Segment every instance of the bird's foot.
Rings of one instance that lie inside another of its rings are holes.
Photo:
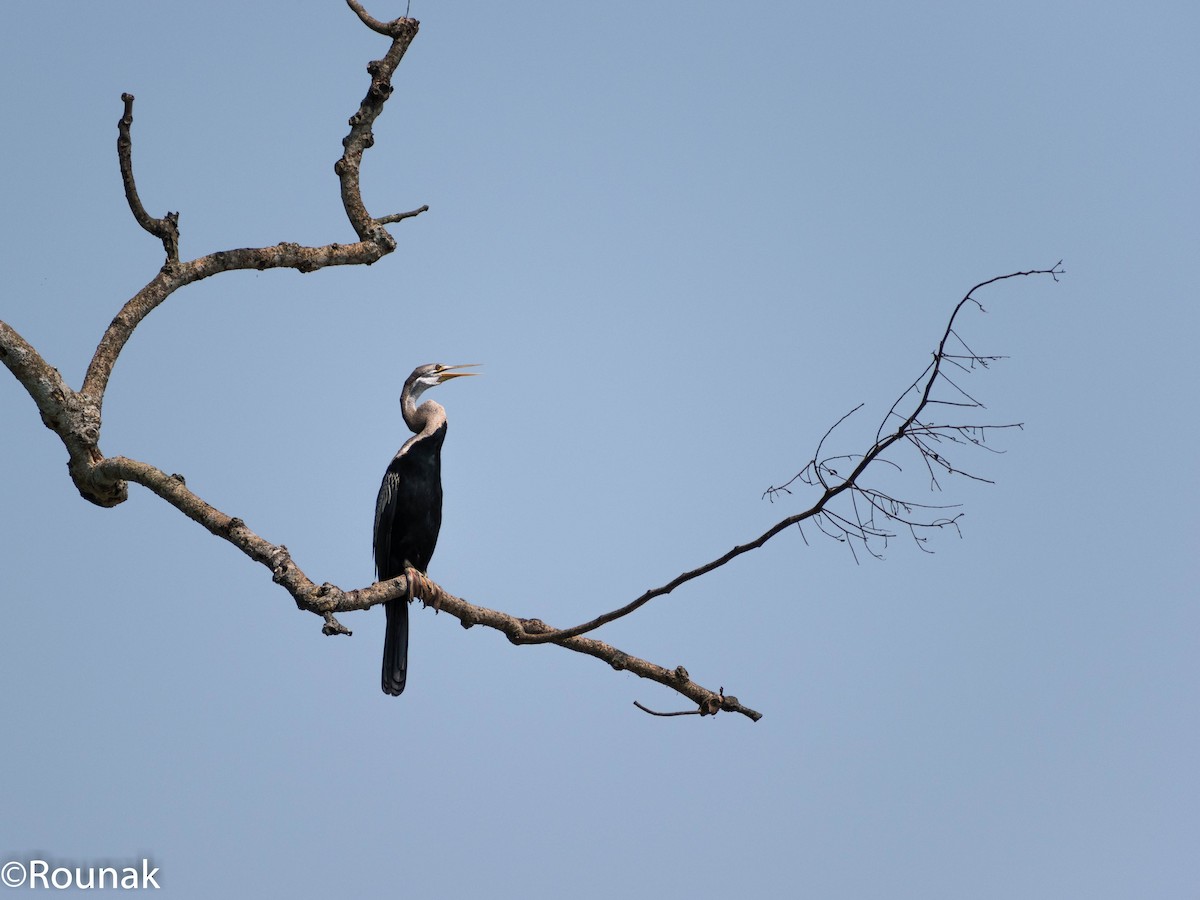
[[[409,585],[409,597],[410,603],[413,598],[415,585],[420,587],[420,598],[424,606],[433,608],[436,613],[440,613],[441,599],[440,592],[435,590],[424,574],[411,567],[408,569]],[[433,594],[433,600],[426,599]]]
[[[406,567],[407,596],[405,601],[410,605],[415,597],[415,577],[418,573],[412,567]]]
[[[423,583],[426,589],[422,595],[422,601],[426,607],[431,607],[435,610],[435,614],[440,613],[441,603],[441,593],[433,588],[423,576]],[[431,601],[426,598],[432,593],[434,599]]]

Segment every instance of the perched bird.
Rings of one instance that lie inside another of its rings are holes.
[[[414,435],[405,442],[387,467],[377,499],[374,529],[374,552],[378,581],[398,577],[410,568],[425,574],[436,545],[442,517],[441,452],[447,429],[445,408],[429,399],[418,406],[416,402],[424,391],[453,378],[477,374],[458,370],[470,367],[430,364],[417,367],[404,384],[400,400],[403,419]],[[387,620],[382,668],[382,690],[395,697],[403,692],[406,680],[410,596],[390,601],[385,604]]]

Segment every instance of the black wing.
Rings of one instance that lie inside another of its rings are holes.
[[[378,581],[399,576],[409,566],[425,573],[435,548],[441,523],[442,493],[440,474],[440,453],[446,430],[444,425],[430,435],[408,443],[387,467],[377,500],[374,535],[374,550]],[[403,691],[406,679],[408,632],[408,605],[404,599],[386,603],[387,620],[381,685],[386,693],[397,695]]]
[[[385,580],[402,574],[407,564],[425,573],[435,548],[440,530],[442,511],[442,491],[440,475],[440,452],[446,430],[444,426],[428,437],[410,443],[390,463],[385,473],[377,500],[374,536],[374,551],[378,580]]]

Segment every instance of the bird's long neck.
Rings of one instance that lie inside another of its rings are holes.
[[[418,407],[413,396],[405,396],[402,401],[402,414],[407,425],[415,436],[406,443],[406,447],[432,434],[445,425],[447,420],[444,408],[439,404],[431,400],[427,400]]]

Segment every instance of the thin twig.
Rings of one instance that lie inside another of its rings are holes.
[[[393,214],[376,219],[376,224],[383,225],[399,222],[419,215],[429,210],[429,206],[426,204],[418,208],[407,212]]]
[[[168,264],[177,262],[179,257],[179,245],[178,212],[167,212],[163,218],[154,218],[147,213],[138,194],[133,172],[131,127],[133,119],[134,94],[123,93],[121,98],[124,104],[124,112],[118,123],[118,158],[127,202],[135,219],[144,230],[161,239],[166,253]]]
[[[700,715],[700,710],[689,710],[665,712],[656,711],[649,708],[637,701],[633,701],[635,707],[653,716],[666,717]]]
[[[365,9],[358,0],[347,0],[347,4],[367,27],[380,34],[391,37],[395,35],[398,24],[408,20],[404,19],[394,20],[390,22],[383,22],[372,17]]]

